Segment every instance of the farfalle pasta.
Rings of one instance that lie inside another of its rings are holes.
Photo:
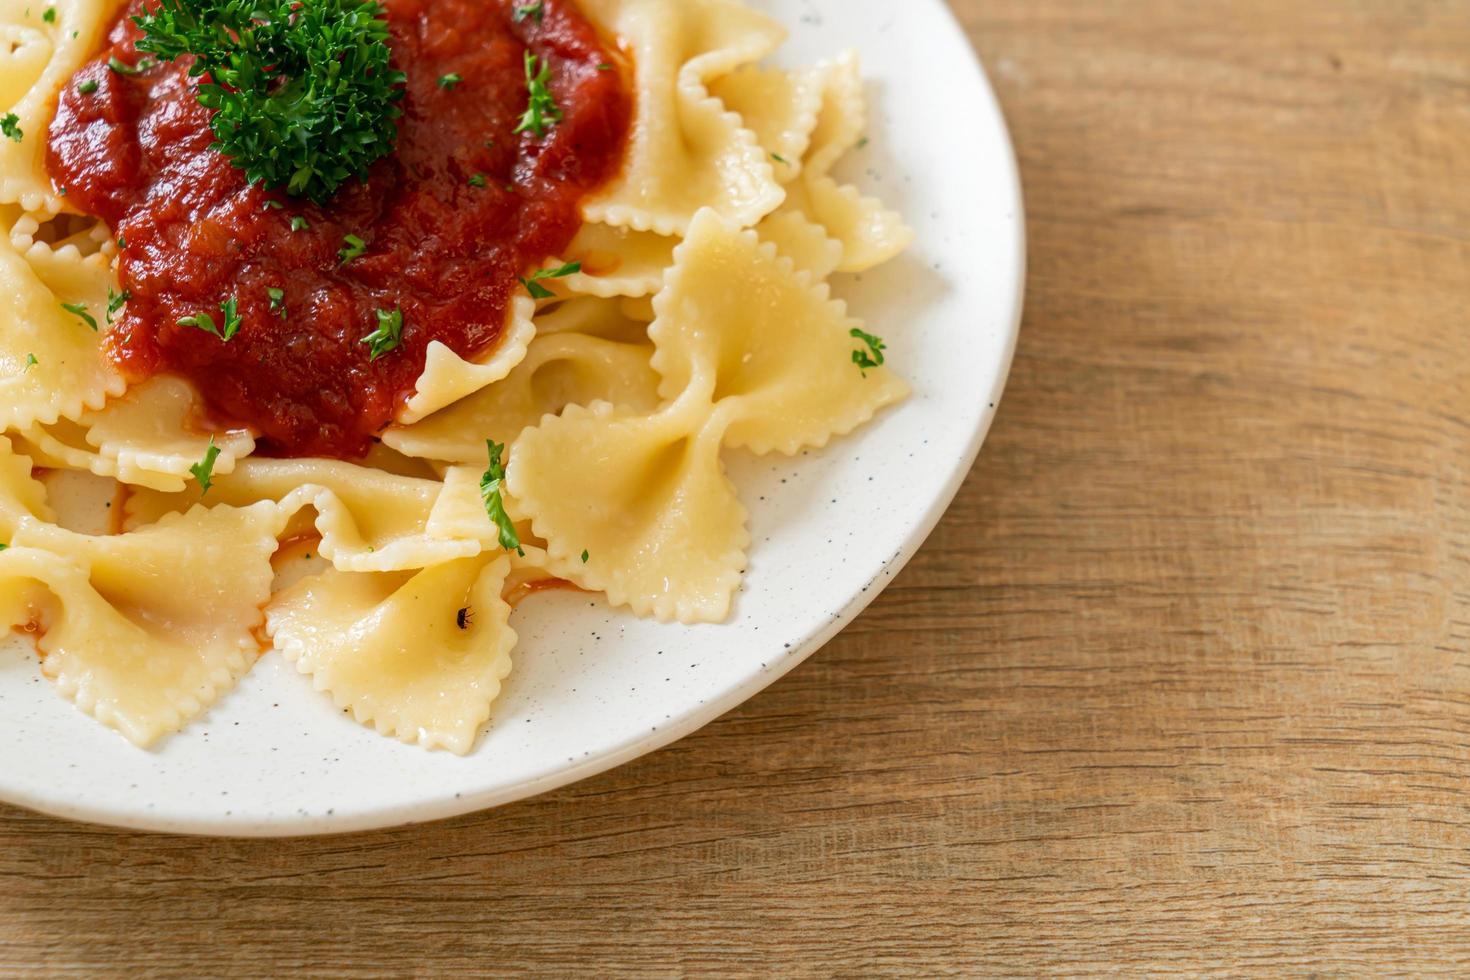
[[[332,709],[393,739],[462,754],[471,751],[513,666],[515,603],[545,583],[600,593],[632,614],[688,624],[726,620],[748,561],[747,511],[722,462],[730,450],[789,455],[824,447],[907,396],[882,339],[835,298],[831,277],[893,259],[913,238],[897,214],[833,175],[866,130],[862,83],[855,55],[795,70],[767,64],[785,29],[737,0],[488,0],[467,14],[457,0],[268,0],[244,15],[214,0],[57,0],[54,6],[2,0],[0,21],[10,52],[0,56],[0,471],[0,626],[26,630],[56,691],[140,747],[180,731],[241,682],[261,655],[283,655]],[[266,71],[287,73],[319,14],[362,20],[359,52],[387,43],[402,77],[357,76],[362,103],[398,120],[398,143],[360,174],[333,149],[287,158],[234,137],[255,107],[246,81],[211,101],[175,58],[190,49],[189,21],[170,17],[181,3],[239,35],[286,23]],[[48,471],[82,474],[112,503],[108,533],[85,533],[48,498]],[[167,150],[195,169],[189,184],[160,186],[136,158]],[[461,18],[447,50],[418,41],[441,18]],[[143,105],[133,121],[108,106]],[[483,53],[518,50],[514,66]]]

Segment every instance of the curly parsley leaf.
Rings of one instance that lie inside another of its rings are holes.
[[[215,464],[221,452],[215,443],[214,437],[211,435],[205,455],[200,462],[190,467],[190,472],[196,479],[201,489],[201,496],[207,495],[213,484],[213,473]]]
[[[210,314],[202,313],[182,318],[175,322],[180,326],[193,327],[216,337],[223,342],[228,342],[234,338],[241,328],[243,321],[238,314],[236,298],[232,296],[220,305],[220,309],[224,315],[223,325],[218,325]]]
[[[130,291],[126,290],[116,294],[109,286],[106,319],[108,324],[112,323],[115,316],[131,298]]]
[[[540,284],[543,280],[564,278],[579,273],[582,267],[580,262],[571,262],[555,269],[546,269],[538,270],[528,277],[520,277],[519,281],[527,290],[534,299],[550,299],[555,298],[555,293]]]
[[[481,496],[488,515],[498,530],[499,544],[507,551],[516,551],[521,557],[525,554],[517,529],[505,509],[502,492],[502,488],[505,478],[505,470],[502,460],[506,446],[487,440],[489,466],[481,481]]]
[[[882,366],[885,362],[885,355],[886,345],[880,337],[866,333],[858,328],[853,328],[850,332],[850,336],[863,342],[868,347],[866,351],[860,349],[852,351],[852,360],[859,368],[865,378],[868,370]]]
[[[95,332],[99,329],[97,320],[89,312],[86,304],[80,303],[69,304],[63,303],[61,308],[77,316],[90,327],[91,330]]]
[[[137,76],[156,66],[156,62],[150,58],[141,58],[136,65],[129,65],[112,55],[108,61],[108,68],[115,73],[126,76]]]
[[[245,173],[249,181],[324,203],[344,182],[363,175],[371,164],[394,149],[405,75],[391,68],[385,12],[378,0],[159,0],[157,6],[132,18],[142,34],[136,47],[166,62],[192,55],[191,77],[208,76],[197,88],[198,102],[215,111],[211,121],[217,148]]]
[[[400,306],[391,311],[380,309],[375,311],[379,326],[371,333],[361,338],[360,343],[370,345],[370,361],[375,361],[396,349],[401,345],[403,326],[403,313]]]
[[[563,115],[548,87],[550,79],[550,62],[541,62],[537,56],[528,51],[525,55],[525,75],[528,94],[528,105],[514,134],[530,132],[542,139],[553,125],[562,121]]]
[[[340,264],[345,265],[365,254],[367,247],[365,241],[357,235],[348,234],[343,237],[344,246],[339,252]]]

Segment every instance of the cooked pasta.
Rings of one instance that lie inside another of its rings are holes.
[[[721,461],[727,449],[791,455],[824,446],[906,397],[907,385],[884,363],[883,344],[832,295],[832,274],[867,270],[898,255],[913,237],[897,214],[832,175],[866,130],[861,77],[854,54],[796,71],[767,65],[785,30],[737,0],[563,0],[533,7],[557,31],[581,13],[618,53],[595,71],[623,78],[632,106],[620,168],[581,195],[576,225],[506,297],[492,344],[481,349],[417,333],[427,310],[446,316],[453,286],[477,259],[473,247],[432,270],[363,256],[361,279],[373,286],[379,332],[346,345],[373,344],[372,354],[312,392],[345,418],[374,409],[345,388],[363,371],[417,367],[365,453],[294,453],[288,436],[311,421],[301,405],[238,421],[194,372],[139,369],[178,350],[213,357],[270,344],[271,317],[338,315],[348,296],[335,285],[294,296],[286,282],[253,307],[231,295],[217,313],[176,318],[167,271],[145,280],[129,239],[153,233],[133,210],[113,228],[55,179],[61,122],[94,70],[99,49],[135,41],[109,0],[0,1],[0,108],[6,135],[0,144],[0,434],[0,625],[32,633],[44,675],[80,709],[142,747],[182,729],[243,680],[258,657],[274,649],[310,679],[325,701],[388,737],[463,754],[471,751],[513,664],[512,595],[526,583],[553,580],[599,594],[633,614],[689,624],[728,619],[751,544],[745,508]],[[120,494],[111,534],[86,534],[61,524],[48,501],[44,470],[83,471]],[[520,140],[578,124],[571,95],[557,96],[528,50]],[[334,213],[329,199],[273,216],[266,191],[241,177],[230,201],[304,236]],[[423,86],[409,70],[408,98],[452,95],[460,73],[437,73]],[[375,242],[328,241],[327,267],[346,268]],[[171,320],[155,351],[131,334],[149,316]],[[142,246],[205,241],[213,217]],[[308,575],[279,573],[302,546],[317,557]],[[509,31],[532,30],[519,6],[497,1]],[[468,170],[469,187],[503,193]],[[256,275],[249,263],[215,277]],[[610,84],[585,71],[577,84]]]

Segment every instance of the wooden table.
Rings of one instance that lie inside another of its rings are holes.
[[[702,734],[607,776],[498,812],[407,831],[285,843],[187,840],[86,828],[0,810],[0,972],[246,973],[491,970],[660,976],[710,972],[780,976],[1206,970],[1261,974],[1470,971],[1470,2],[1449,0],[954,0],[995,78],[1015,131],[1029,196],[1033,272],[1022,348],[999,422],[974,474],[929,546],[869,613],[808,665]]]

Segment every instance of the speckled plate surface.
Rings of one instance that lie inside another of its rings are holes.
[[[1003,119],[967,41],[941,0],[752,0],[792,27],[782,60],[809,62],[855,47],[862,56],[872,106],[869,142],[841,171],[904,212],[919,234],[910,254],[874,274],[837,278],[836,291],[890,343],[890,363],[914,384],[915,397],[854,436],[792,461],[727,453],[728,467],[753,516],[751,569],[731,624],[692,628],[644,622],[575,593],[543,593],[520,606],[516,667],[481,745],[467,758],[420,750],[381,737],[347,719],[276,655],[266,655],[239,687],[187,731],[148,753],[82,716],[40,677],[34,655],[10,644],[0,653],[0,799],[70,818],[165,831],[250,836],[341,832],[437,819],[524,798],[606,770],[681,738],[751,697],[811,655],[874,599],[932,532],[974,460],[993,417],[1014,351],[1024,278],[1023,215],[1016,168]]]

